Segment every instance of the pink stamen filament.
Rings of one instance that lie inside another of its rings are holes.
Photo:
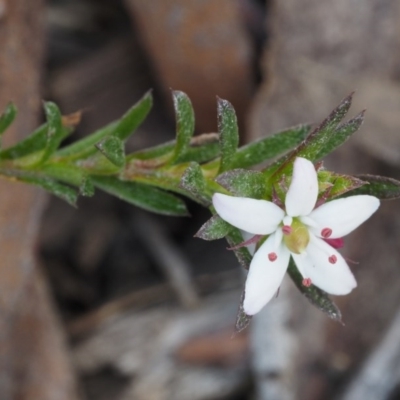
[[[268,254],[268,259],[272,262],[274,262],[277,258],[277,254],[273,252],[272,252]]]
[[[333,239],[324,239],[326,243],[327,243],[332,247],[336,249],[342,248],[344,246],[344,242],[343,238],[337,238]]]
[[[282,227],[282,231],[284,235],[290,235],[292,231],[292,227],[287,225],[285,225]]]
[[[337,262],[337,258],[336,255],[331,255],[328,259],[331,264],[335,264]]]
[[[321,232],[321,236],[326,239],[327,238],[329,238],[332,234],[332,229],[328,228],[323,228]]]
[[[304,278],[302,282],[302,285],[306,287],[310,287],[312,284],[312,282],[310,278]]]
[[[226,249],[231,250],[235,250],[240,248],[245,247],[251,244],[257,243],[262,237],[262,235],[256,235],[254,236],[248,240],[245,241],[235,246]]]

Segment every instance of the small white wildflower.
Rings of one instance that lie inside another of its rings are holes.
[[[270,201],[230,196],[218,193],[213,195],[213,204],[220,217],[234,226],[253,235],[268,235],[268,237],[255,253],[251,263],[246,283],[243,307],[246,314],[253,315],[260,311],[270,300],[278,290],[292,256],[299,271],[303,277],[303,285],[308,286],[312,284],[332,295],[346,295],[358,285],[346,262],[339,252],[325,241],[343,237],[355,229],[372,215],[378,209],[380,202],[376,197],[365,195],[357,195],[328,202],[314,209],[318,195],[318,183],[317,174],[313,165],[309,160],[298,157],[294,163],[292,180],[285,199],[285,210]]]

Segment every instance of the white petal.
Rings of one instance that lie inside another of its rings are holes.
[[[284,216],[284,211],[273,203],[265,200],[258,200],[249,198],[228,196],[217,192],[213,197],[213,204],[220,217],[232,225],[238,228],[253,234],[267,235],[275,231],[282,220]]]
[[[307,271],[309,265],[312,263],[307,254],[305,253],[300,254],[290,253],[293,258],[295,262],[296,266],[303,278],[309,278],[306,274],[306,269]]]
[[[282,281],[288,265],[290,254],[286,247],[281,243],[278,248],[275,248],[275,236],[273,233],[259,249],[254,256],[251,263],[245,287],[245,296],[243,306],[245,312],[249,315],[253,315],[260,311],[271,299],[276,293]],[[271,262],[267,255],[272,252],[276,253],[277,257],[275,261]]]
[[[248,232],[242,230],[241,233],[244,241],[248,241],[249,240],[255,235]],[[253,255],[254,255],[256,248],[257,243],[252,243],[244,247],[246,247],[252,256]]]
[[[311,263],[304,264],[306,274],[311,280],[313,284],[330,294],[337,295],[344,295],[350,293],[357,285],[356,281],[351,271],[346,262],[340,253],[321,239],[312,236],[309,244],[307,248],[308,256],[311,261]],[[332,263],[327,259],[331,256],[336,256],[336,262]]]
[[[286,196],[285,205],[287,214],[292,217],[308,215],[313,209],[316,203],[318,195],[318,181],[316,172],[313,164],[309,160],[299,157],[295,160],[294,164],[292,180]]]
[[[330,238],[339,238],[346,235],[355,229],[371,216],[378,208],[380,203],[378,199],[375,197],[367,195],[359,195],[346,198],[334,200],[324,204],[312,211],[309,217],[315,222],[317,223],[317,227],[309,228],[316,235],[320,237],[322,229],[327,228],[333,229]]]

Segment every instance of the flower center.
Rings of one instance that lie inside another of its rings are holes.
[[[301,254],[306,248],[308,244],[310,239],[309,232],[306,226],[300,221],[296,218],[293,218],[293,221],[290,227],[291,228],[290,232],[284,234],[283,239],[285,244],[289,250],[293,253],[297,254]],[[286,229],[286,226],[282,227]]]

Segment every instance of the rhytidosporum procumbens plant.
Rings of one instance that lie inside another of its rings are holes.
[[[120,119],[74,143],[60,148],[61,143],[71,132],[80,119],[78,114],[63,117],[55,104],[48,101],[44,105],[47,122],[14,146],[0,150],[0,174],[5,177],[39,186],[75,206],[79,194],[91,197],[97,188],[105,191],[141,208],[166,215],[185,216],[187,212],[183,195],[210,209],[213,217],[202,226],[196,236],[206,240],[226,239],[243,267],[250,268],[235,328],[240,330],[247,326],[252,315],[259,311],[276,293],[286,271],[299,289],[311,302],[333,319],[341,321],[341,313],[326,293],[341,295],[350,292],[357,284],[345,261],[336,249],[342,246],[342,237],[353,230],[375,212],[379,205],[379,199],[391,199],[400,197],[400,182],[387,178],[368,175],[352,176],[337,174],[324,169],[321,160],[343,143],[360,127],[364,117],[363,112],[346,122],[342,122],[351,105],[352,95],[346,97],[319,126],[312,130],[310,126],[300,125],[266,137],[242,147],[238,147],[239,139],[235,110],[227,100],[218,99],[218,134],[202,134],[194,137],[194,113],[189,99],[184,93],[176,91],[173,95],[177,126],[176,140],[129,154],[125,154],[125,142],[146,117],[152,106],[152,98],[149,92]],[[0,118],[0,134],[4,132],[16,117],[16,108],[10,103]],[[251,169],[272,159],[276,160],[263,169]]]

